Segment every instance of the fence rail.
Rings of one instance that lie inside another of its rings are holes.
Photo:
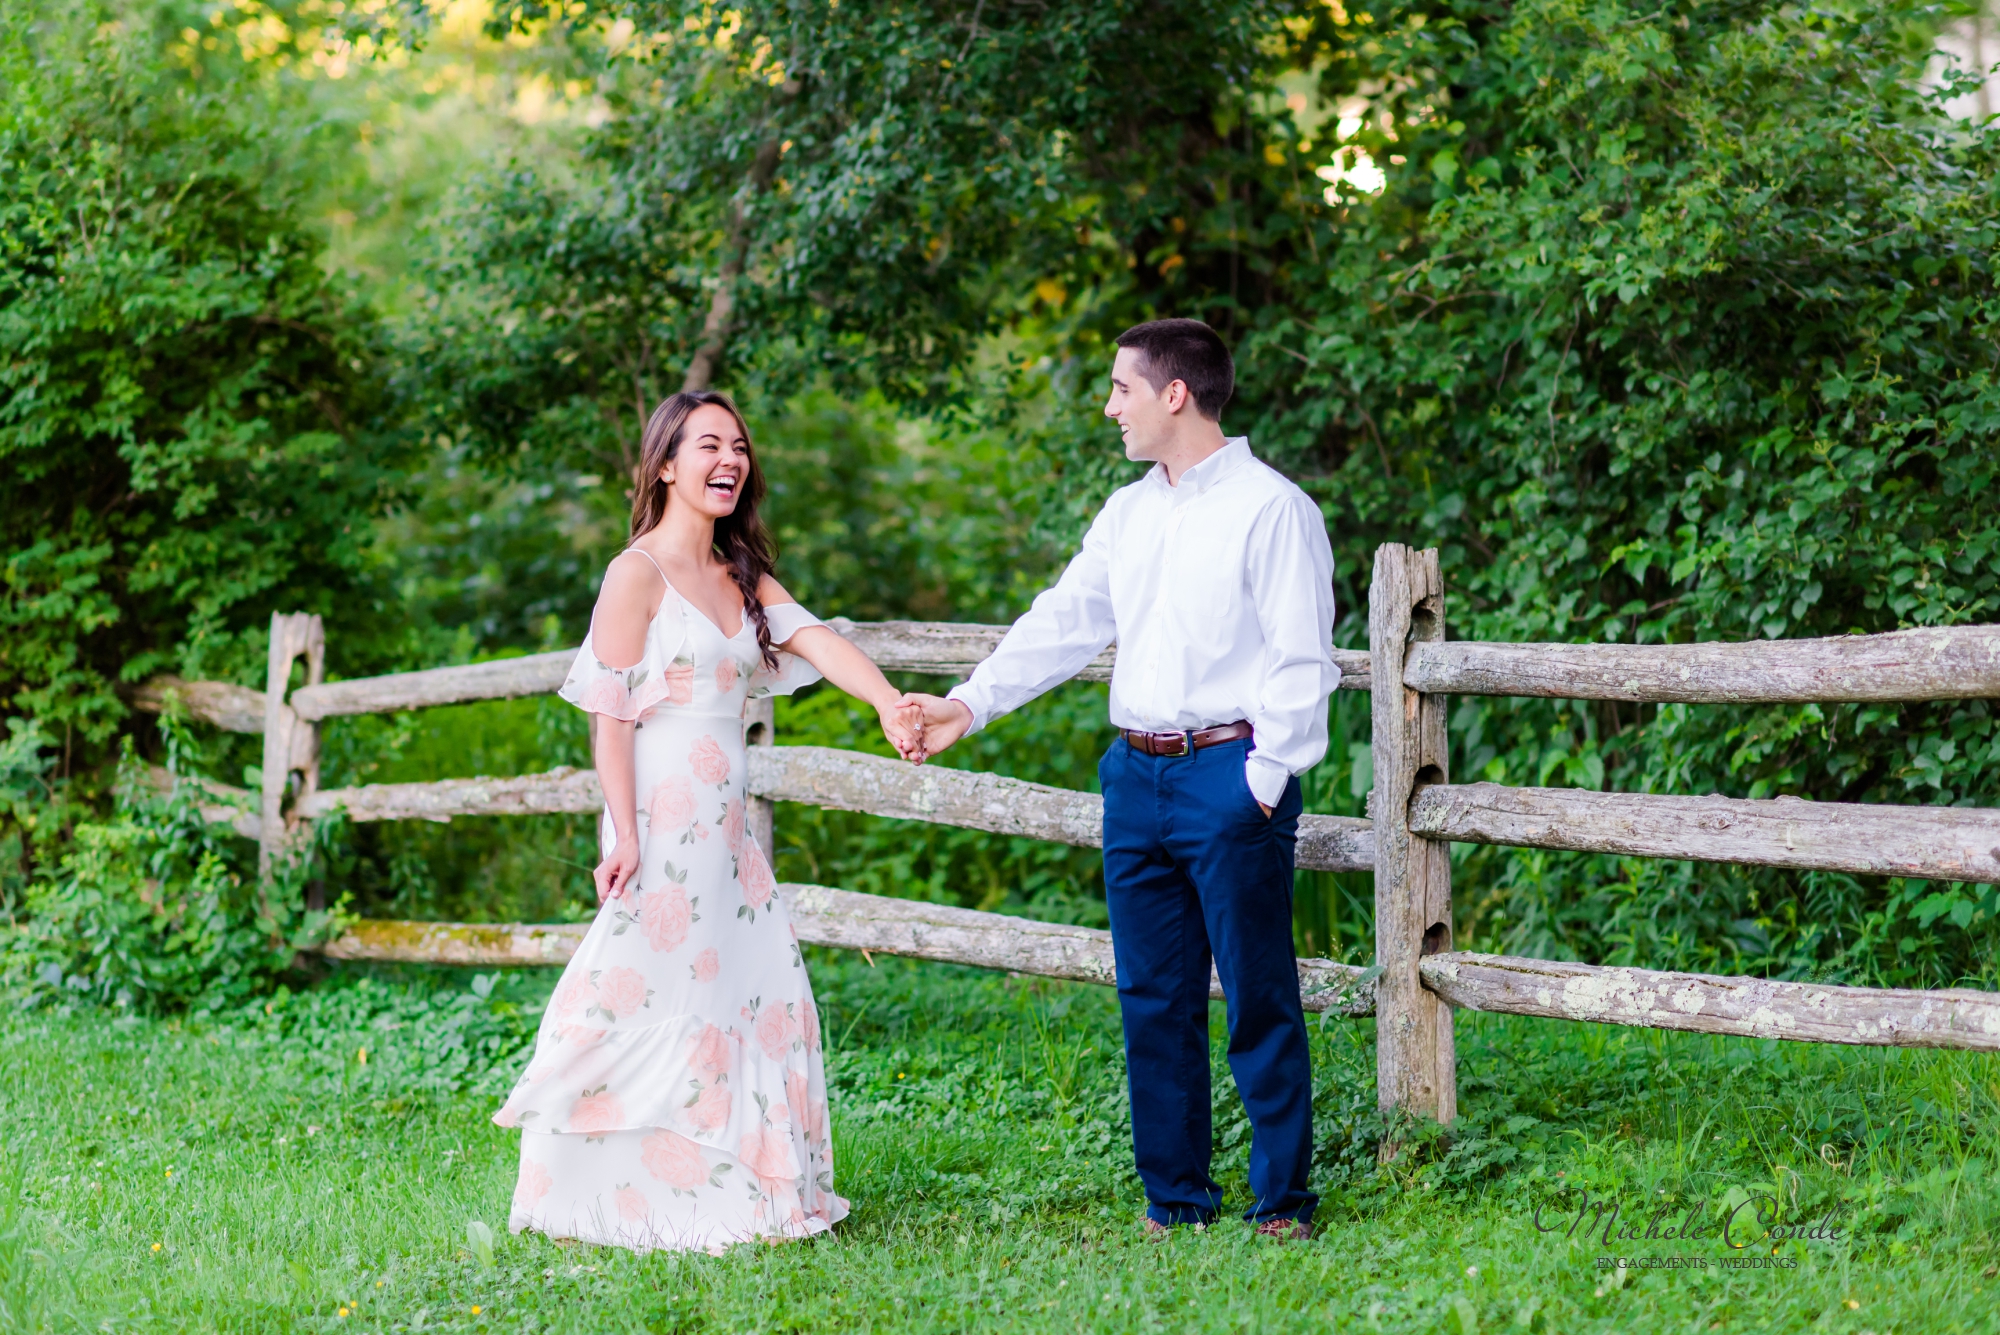
[[[1818,803],[1791,797],[1757,800],[1513,787],[1481,783],[1425,786],[1416,793],[1409,810],[1410,830],[1429,839],[1924,879],[2000,883],[2000,810]]]
[[[1853,988],[1495,956],[1453,950],[1450,841],[2000,884],[2000,811],[1522,788],[1450,782],[1443,708],[1449,693],[1722,704],[2000,699],[2000,625],[1929,629],[1815,640],[1644,646],[1477,643],[1446,639],[1446,587],[1436,554],[1390,544],[1378,550],[1370,595],[1368,651],[1336,650],[1344,690],[1373,691],[1371,820],[1309,815],[1300,821],[1299,867],[1375,874],[1376,962],[1369,970],[1325,960],[1299,961],[1301,996],[1308,1010],[1375,1017],[1381,1102],[1450,1122],[1456,1111],[1453,1008],[1804,1041],[2000,1050],[2000,993]],[[307,823],[339,811],[358,821],[601,811],[602,795],[593,772],[564,768],[529,776],[318,789],[318,726],[327,718],[551,692],[564,680],[575,651],[331,683],[323,681],[324,643],[317,617],[274,616],[267,690],[156,677],[130,694],[137,709],[175,708],[222,729],[265,735],[262,792],[197,780],[204,815],[260,842],[267,865]],[[768,820],[768,802],[794,802],[1083,846],[1101,843],[1100,797],[988,774],[815,747],[773,747],[769,714],[746,720],[753,821]],[[1105,984],[1116,980],[1108,932],[814,886],[783,885],[800,941]],[[362,922],[325,948],[330,957],[478,964],[557,964],[573,955],[585,925]],[[829,622],[885,669],[961,676],[990,654],[1007,628],[980,624]],[[1108,680],[1115,648],[1080,675]],[[306,685],[286,692],[298,658],[307,660]]]
[[[1461,641],[1416,644],[1410,649],[1404,684],[1422,692],[1670,703],[1836,703],[1916,701],[2000,697],[2000,626],[1960,626],[1806,640],[1658,645],[1588,644],[1519,644]]]

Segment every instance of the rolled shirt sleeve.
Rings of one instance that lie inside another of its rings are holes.
[[[1071,561],[1056,584],[1037,596],[1028,612],[1013,624],[993,654],[977,666],[969,679],[949,692],[948,698],[965,702],[974,717],[970,733],[1072,677],[1114,641],[1116,634],[1109,579],[1109,507],[1094,520],[1077,555]]]
[[[1328,702],[1341,677],[1330,653],[1335,610],[1332,588],[1333,558],[1323,519],[1307,497],[1296,493],[1275,503],[1250,539],[1246,573],[1250,601],[1255,608],[1265,641],[1261,691],[1249,719],[1254,731],[1253,747],[1246,761],[1246,783],[1258,801],[1268,807],[1276,807],[1291,776],[1313,767],[1325,754],[1328,737]]]

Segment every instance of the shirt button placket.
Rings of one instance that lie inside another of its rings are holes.
[[[1175,499],[1167,525],[1152,614],[1154,624],[1153,645],[1147,694],[1147,711],[1157,722],[1165,719],[1159,685],[1165,650],[1161,629],[1164,625],[1169,594],[1168,572],[1172,569],[1172,550],[1186,511],[1186,504],[1179,498]]]

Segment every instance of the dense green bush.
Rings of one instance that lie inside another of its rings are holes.
[[[1993,620],[2000,614],[2000,511],[1983,502],[1996,485],[1999,189],[1992,135],[1945,119],[1914,85],[1925,47],[1909,38],[1925,10],[1893,7],[1864,15],[1780,6],[1584,6],[1551,0],[1526,6],[1417,6],[1378,13],[1379,42],[1354,44],[1332,75],[1350,89],[1395,69],[1406,82],[1374,104],[1387,114],[1360,142],[1407,160],[1379,199],[1350,207],[1312,279],[1323,299],[1270,319],[1244,343],[1265,438],[1315,474],[1352,569],[1378,536],[1443,547],[1456,633],[1470,638],[1635,641],[1771,638]],[[1832,969],[1936,982],[1985,969],[2000,901],[1989,892],[1846,878],[1483,851],[1461,862],[1468,934],[1527,951],[1796,973]],[[1453,713],[1456,773],[1499,781],[1882,802],[2000,804],[2000,736],[1987,705],[1738,709],[1470,702]]]
[[[12,932],[0,944],[0,982],[19,998],[81,1001],[146,1011],[213,1010],[243,1003],[293,967],[294,953],[323,935],[328,915],[304,911],[305,885],[345,835],[341,822],[319,824],[313,846],[299,850],[266,885],[258,884],[255,847],[206,817],[201,782],[183,765],[187,737],[171,716],[162,723],[167,760],[162,788],[128,751],[111,820],[77,824],[57,870],[32,882]]]
[[[383,480],[381,455],[369,442],[368,330],[315,263],[321,245],[285,199],[285,155],[299,148],[280,99],[239,59],[202,61],[200,49],[172,51],[175,7],[51,9],[23,6],[0,20],[0,453],[0,553],[0,697],[6,708],[103,743],[123,714],[114,686],[163,669],[228,677],[261,660],[265,620],[276,608],[324,610],[357,585]]]

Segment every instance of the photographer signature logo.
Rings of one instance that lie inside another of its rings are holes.
[[[1620,1243],[1719,1241],[1734,1252],[1765,1243],[1773,1247],[1785,1241],[1836,1243],[1847,1240],[1847,1230],[1836,1218],[1839,1206],[1830,1205],[1816,1218],[1789,1216],[1776,1195],[1730,1191],[1718,1207],[1713,1196],[1686,1205],[1635,1203],[1610,1195],[1596,1195],[1584,1187],[1565,1192],[1558,1211],[1538,1203],[1532,1217],[1539,1234],[1561,1232],[1565,1238],[1594,1238],[1606,1248]]]

